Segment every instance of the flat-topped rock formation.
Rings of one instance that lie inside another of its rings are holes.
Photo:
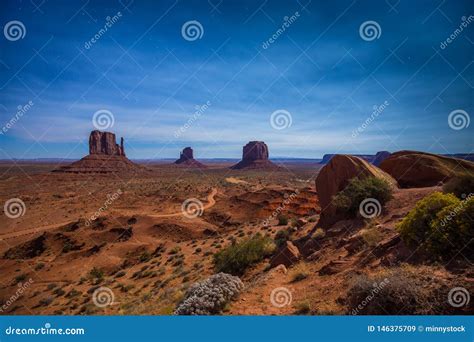
[[[120,145],[116,143],[116,138],[114,133],[108,132],[102,132],[95,130],[90,133],[89,142],[89,155],[86,156],[78,161],[74,162],[69,165],[63,166],[53,171],[54,172],[73,173],[106,173],[129,172],[143,171],[147,169],[132,162],[125,156],[124,143],[124,139],[121,137]]]
[[[180,154],[180,158],[174,162],[176,163],[175,164],[181,165],[189,167],[206,168],[206,165],[205,165],[194,159],[193,153],[193,149],[191,147],[187,147],[183,149],[183,150]]]
[[[280,168],[269,160],[269,155],[268,146],[262,141],[251,141],[243,147],[243,153],[242,160],[238,163],[230,168],[233,169],[275,169]]]

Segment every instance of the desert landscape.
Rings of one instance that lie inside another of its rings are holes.
[[[123,137],[118,145],[114,133],[95,131],[90,134],[88,155],[76,162],[59,165],[46,162],[1,163],[1,200],[5,205],[0,241],[1,299],[2,314],[93,315],[131,314],[135,315],[204,314],[244,315],[457,314],[473,313],[473,302],[453,307],[448,300],[453,288],[461,288],[472,293],[474,281],[473,163],[466,160],[419,152],[382,153],[371,156],[332,155],[319,162],[272,162],[269,158],[269,147],[262,141],[253,141],[243,147],[242,160],[237,163],[216,162],[204,164],[194,159],[192,147],[184,148],[176,162],[138,164],[126,158]],[[433,195],[436,207],[445,200],[455,203],[454,230],[432,239],[436,232],[412,232],[400,224],[411,215],[429,215],[412,212]],[[346,194],[357,202],[345,207],[338,196],[350,189]],[[367,208],[363,208],[357,195],[371,195]],[[10,197],[21,200],[8,204]],[[204,294],[210,303],[202,303]]]

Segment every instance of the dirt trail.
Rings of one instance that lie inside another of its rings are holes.
[[[204,211],[205,210],[210,208],[216,204],[216,202],[214,198],[218,191],[217,188],[213,188],[211,192],[207,197],[207,204],[203,206],[202,210]],[[164,217],[173,217],[182,216],[184,212],[180,211],[176,213],[164,214],[158,214],[149,215],[147,216],[157,218]]]
[[[14,238],[19,237],[25,235],[33,234],[43,232],[49,230],[56,229],[66,225],[74,223],[74,221],[67,221],[61,223],[48,225],[36,228],[28,229],[16,232],[12,232],[3,234],[0,234],[0,241]],[[202,209],[205,210],[210,208],[216,204],[215,198],[214,198],[218,191],[217,188],[213,188],[211,192],[207,197],[207,201],[206,205],[204,205]],[[147,215],[155,218],[166,217],[175,217],[183,215],[183,212],[180,210],[179,212],[167,214],[161,214]]]

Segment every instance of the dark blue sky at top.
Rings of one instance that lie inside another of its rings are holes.
[[[460,108],[472,117],[474,113],[474,21],[443,50],[440,46],[460,25],[464,16],[474,15],[474,1],[308,1],[138,1],[29,1],[2,1],[0,5],[1,28],[12,20],[20,20],[26,28],[26,37],[14,42],[0,35],[0,125],[4,126],[15,114],[18,106],[33,101],[33,107],[0,138],[0,158],[81,157],[87,153],[88,134],[93,129],[92,116],[97,110],[106,109],[114,114],[115,124],[109,130],[125,138],[127,154],[133,158],[154,158],[177,157],[183,147],[192,145],[198,158],[219,157],[239,157],[244,144],[251,140],[264,140],[269,146],[271,156],[319,157],[326,153],[373,153],[379,150],[413,149],[439,153],[471,152],[474,147],[473,135],[474,123],[461,130],[452,130],[448,124],[448,114]],[[200,22],[204,31],[201,40],[187,41],[181,35],[182,24],[192,19]],[[381,26],[381,37],[372,41],[364,41],[359,34],[359,26],[370,19]],[[270,123],[270,115],[281,108],[291,113],[292,126],[277,131]],[[120,11],[122,16],[89,50],[83,46],[106,24],[106,17],[115,15]],[[290,17],[299,12],[297,20],[266,49],[261,46],[282,26],[285,16]],[[352,134],[371,115],[374,105],[381,105],[386,101],[390,104],[355,138]],[[174,133],[191,118],[196,106],[212,103],[178,138]]]

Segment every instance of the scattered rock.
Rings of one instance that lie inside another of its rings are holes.
[[[343,260],[333,260],[328,263],[321,268],[318,272],[318,274],[322,276],[325,275],[330,275],[334,274],[339,273],[345,269],[348,269],[348,263],[350,262]]]
[[[29,241],[23,243],[17,246],[11,248],[6,251],[3,257],[6,259],[19,259],[21,260],[34,258],[42,254],[46,249],[46,233],[43,233],[42,235]]]
[[[286,241],[286,243],[283,248],[278,251],[272,259],[270,263],[271,267],[275,267],[281,264],[288,267],[296,263],[301,257],[300,252],[296,246],[290,241]]]

